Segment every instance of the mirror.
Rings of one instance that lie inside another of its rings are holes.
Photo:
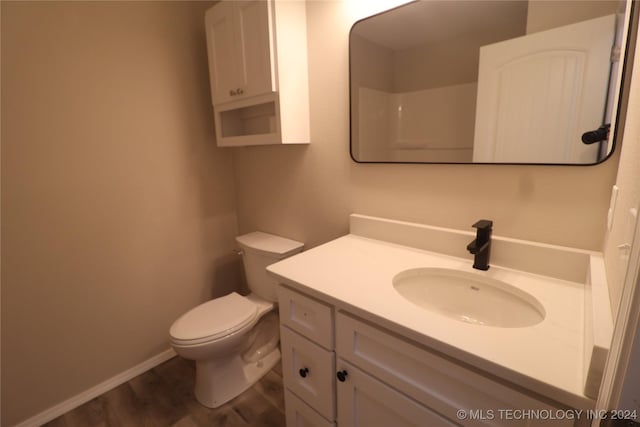
[[[620,87],[619,72],[624,56],[626,18],[631,15],[624,0],[499,0],[495,1],[477,0],[424,0],[410,3],[356,22],[350,32],[350,77],[351,157],[358,162],[557,164],[583,165],[600,163],[610,155],[614,147],[615,123]]]

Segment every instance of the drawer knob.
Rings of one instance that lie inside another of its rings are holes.
[[[306,378],[308,373],[309,373],[309,369],[305,367],[306,368],[302,368],[299,370],[299,374],[302,378]]]
[[[348,373],[346,370],[342,370],[337,372],[337,379],[341,382],[345,382],[348,375]]]

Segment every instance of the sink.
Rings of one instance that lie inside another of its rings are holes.
[[[545,310],[541,303],[531,295],[507,283],[479,274],[450,269],[436,268],[417,268],[403,271],[394,276],[393,285],[397,292],[413,304],[425,309],[459,321],[479,325],[507,328],[516,328],[532,326],[541,322],[545,317]]]

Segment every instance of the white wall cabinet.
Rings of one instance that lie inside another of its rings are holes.
[[[304,2],[267,0],[269,1],[222,1],[206,11],[205,18],[211,91],[217,142],[219,146],[231,146],[309,142],[308,76],[306,30],[306,7]]]
[[[262,1],[240,2],[223,1],[208,11],[205,17],[210,61],[212,98],[214,105],[234,100],[276,91],[274,76],[271,68],[269,30],[269,2]]]
[[[278,289],[287,426],[337,426],[341,427],[414,426],[454,427],[459,426],[526,426],[565,427],[583,425],[570,419],[536,419],[530,416],[518,417],[518,410],[548,414],[557,414],[559,410],[568,409],[549,401],[538,398],[520,389],[513,388],[498,379],[457,363],[422,346],[334,307],[329,303],[315,299],[281,285]],[[467,417],[459,416],[461,410]]]

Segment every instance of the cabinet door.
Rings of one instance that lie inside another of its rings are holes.
[[[269,1],[244,1],[236,3],[236,19],[239,37],[240,62],[239,69],[239,84],[236,97],[246,97],[269,93],[276,90],[274,81],[275,73],[275,53],[272,48],[270,27],[272,23],[271,16],[273,3]]]
[[[237,77],[243,73],[238,72],[241,66],[236,34],[237,30],[234,24],[234,3],[223,1],[207,11],[205,17],[211,89],[213,104],[223,102],[231,99],[241,81]]]
[[[275,91],[275,59],[272,47],[271,26],[272,1],[248,1],[236,2],[222,1],[207,11],[205,17],[212,99],[214,105],[226,102]]]
[[[289,390],[285,390],[285,402],[286,424],[287,427],[335,427],[335,422],[331,422],[327,420],[291,392]]]
[[[342,360],[350,362],[413,399],[431,408],[464,426],[473,427],[480,425],[497,427],[532,426],[537,425],[549,427],[566,427],[574,424],[572,419],[535,419],[527,416],[516,419],[504,413],[525,410],[529,414],[535,412],[554,414],[563,408],[538,399],[454,362],[387,332],[343,313],[339,313],[336,318],[336,350]],[[462,420],[457,419],[458,410],[473,411],[474,415]]]
[[[418,426],[441,427],[454,427],[458,426],[425,407],[349,364],[340,359],[338,366],[338,370],[346,373],[345,380],[337,382],[338,414],[337,422],[340,427],[385,427],[389,426],[400,427]]]

